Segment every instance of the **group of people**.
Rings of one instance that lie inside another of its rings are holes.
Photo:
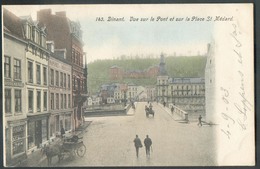
[[[150,157],[150,150],[152,143],[151,137],[150,139],[148,135],[147,134],[145,140],[144,138],[144,143],[146,151],[146,156]],[[137,134],[136,137],[133,142],[134,142],[134,145],[136,149],[136,155],[138,158],[139,154],[139,148],[142,148],[143,146],[141,141],[139,137],[138,136]]]

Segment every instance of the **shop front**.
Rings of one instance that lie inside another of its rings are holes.
[[[72,130],[72,112],[62,112],[60,113],[52,114],[50,118],[50,137],[51,139],[55,138],[55,137],[60,135],[61,128],[63,127],[65,130],[65,132],[68,132]]]
[[[43,144],[47,142],[49,138],[48,135],[48,123],[49,115],[47,114],[48,115],[44,114],[46,115],[40,115],[28,116],[28,149],[29,151],[34,149],[36,148],[40,148],[42,145]]]
[[[6,158],[6,162],[8,166],[13,166],[22,161],[27,157],[26,150],[26,137],[27,139],[26,125],[27,123],[25,118],[24,120],[23,120],[8,122],[8,126],[5,130],[5,142]]]

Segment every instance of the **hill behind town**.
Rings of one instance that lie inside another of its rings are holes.
[[[124,59],[114,59],[98,60],[88,64],[88,90],[93,94],[99,90],[102,84],[119,83],[132,83],[145,86],[148,85],[156,85],[156,77],[152,78],[133,79],[127,78],[120,80],[109,80],[109,68],[113,66],[117,66],[123,69],[128,71],[135,70],[139,70],[141,71],[146,69],[151,66],[159,65],[160,61],[160,58],[139,58],[131,59],[128,58]],[[166,65],[166,69],[170,77],[204,77],[204,73],[206,62],[206,56],[178,57],[169,57],[171,56],[165,58]]]

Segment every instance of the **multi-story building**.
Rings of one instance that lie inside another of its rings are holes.
[[[204,78],[169,78],[169,77],[165,68],[166,63],[165,65],[164,57],[165,56],[161,55],[160,64],[160,70],[159,75],[157,78],[157,86],[156,90],[157,96],[157,101],[175,104],[177,106],[183,110],[189,113],[189,117],[197,117],[198,115],[199,114],[205,116],[205,82]]]
[[[27,157],[26,156],[26,151],[28,146],[27,141],[27,129],[27,107],[25,106],[27,101],[26,97],[27,93],[25,83],[26,85],[26,75],[21,72],[26,72],[27,68],[22,65],[26,65],[26,58],[25,60],[27,41],[23,37],[23,33],[21,20],[16,16],[7,10],[3,8],[3,25],[4,27],[3,48],[4,57],[2,58],[3,62],[4,83],[3,84],[3,97],[4,101],[3,107],[4,127],[5,137],[4,141],[5,153],[5,161],[7,165],[13,165]]]
[[[165,65],[166,65],[165,61],[164,56],[165,55],[161,54],[159,68],[159,75],[157,77],[157,82],[156,86],[157,99],[158,102],[168,102],[168,96],[167,98],[168,90],[168,84],[169,86],[168,78],[169,78],[167,73]]]
[[[137,90],[138,86],[134,84],[128,84],[127,96],[127,100],[131,102],[131,101],[135,101],[137,94]]]
[[[156,98],[156,87],[154,86],[146,86],[145,89],[145,91],[147,95],[147,100],[150,101],[154,101]]]
[[[26,68],[25,72],[26,80],[26,106],[25,104],[27,114],[28,126],[28,150],[32,151],[36,148],[40,147],[42,144],[46,143],[49,138],[49,132],[48,122],[50,114],[48,110],[48,68],[49,52],[46,46],[46,36],[45,27],[41,27],[37,21],[32,20],[31,16],[21,17],[20,23],[21,21],[24,32],[24,37],[27,42],[26,51],[26,60],[24,66]]]
[[[190,113],[189,117],[193,117],[191,116],[197,117],[198,115],[199,114],[204,116],[205,114],[205,82],[204,78],[171,78],[168,80],[169,82],[167,97],[168,103],[172,103],[174,104],[185,111]]]
[[[64,128],[66,132],[73,130],[73,117],[72,100],[71,71],[71,66],[65,58],[66,57],[66,53],[61,54],[58,56],[55,55],[55,51],[53,46],[52,48],[53,42],[47,42],[47,45],[51,52],[50,58],[49,61],[49,109],[51,114],[50,121],[50,138],[54,137],[60,132],[61,128]]]
[[[66,17],[66,12],[57,12],[53,15],[51,9],[45,9],[37,12],[37,17],[40,23],[46,25],[48,31],[47,40],[52,41],[53,40],[57,49],[66,49],[67,54],[66,59],[72,66],[72,88],[73,86],[72,100],[74,112],[74,123],[76,128],[83,122],[82,111],[82,106],[86,99],[84,95],[86,91],[86,86],[85,82],[87,77],[84,77],[88,74],[84,74],[83,59],[85,55],[83,51],[82,31],[79,23],[72,21]]]
[[[11,158],[13,162],[16,162],[15,158],[22,154],[26,154],[41,146],[42,144],[46,143],[49,138],[48,125],[49,116],[48,105],[48,81],[47,77],[48,73],[48,68],[49,52],[46,47],[46,35],[45,28],[40,25],[29,16],[21,17],[20,18],[8,11],[4,9],[4,15],[5,39],[4,43],[5,53],[5,86],[10,86],[5,89],[5,114],[8,114],[6,118],[6,124],[8,129],[6,130],[7,138],[6,136],[7,152],[7,163]]]

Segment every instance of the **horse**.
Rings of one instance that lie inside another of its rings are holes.
[[[52,161],[52,157],[58,156],[59,161],[58,161],[59,163],[62,157],[63,149],[62,150],[62,145],[58,143],[51,145],[47,145],[47,146],[45,145],[42,149],[43,154],[45,154],[47,158],[48,164],[48,166],[50,166]]]
[[[146,117],[149,117],[149,114],[152,114],[154,118],[154,113],[155,115],[154,110],[152,110],[151,106],[149,109],[147,106],[145,107]]]

